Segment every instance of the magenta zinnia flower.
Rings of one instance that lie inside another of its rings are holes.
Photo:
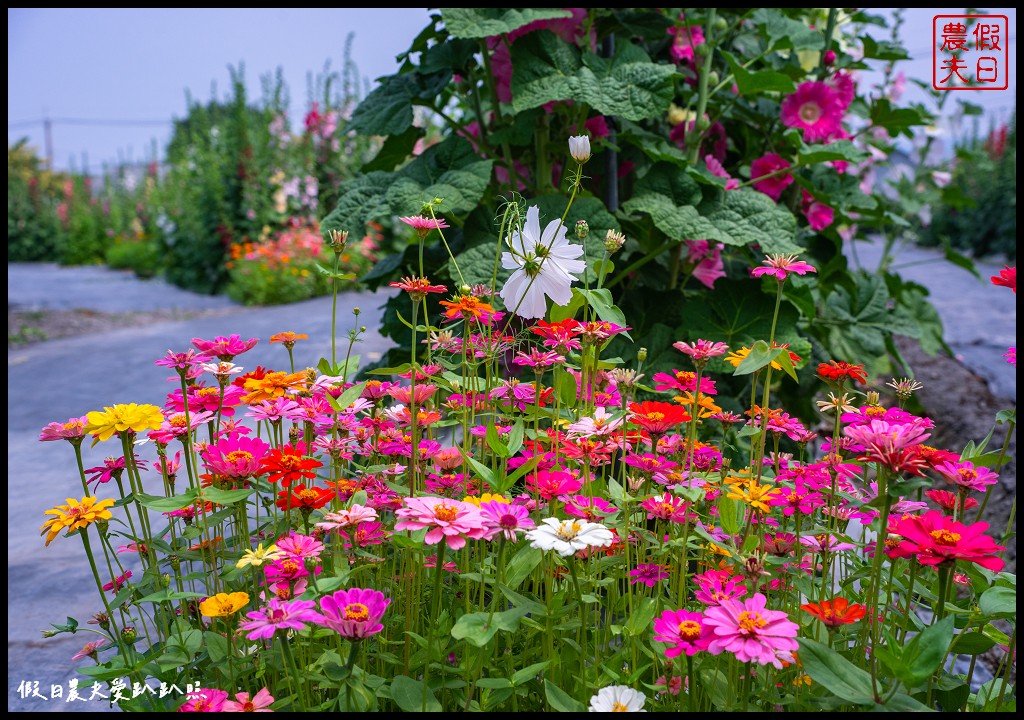
[[[890,422],[883,420],[874,419],[864,424],[845,428],[844,432],[847,438],[863,447],[863,454],[860,459],[884,465],[897,472],[909,472],[920,476],[929,465],[922,451],[924,441],[930,437],[924,419],[914,418],[907,422]]]
[[[756,662],[762,665],[770,664],[779,669],[784,668],[780,657],[798,650],[799,644],[796,639],[799,629],[798,624],[790,620],[785,612],[766,609],[766,597],[758,593],[744,600],[727,600],[715,607],[711,607],[705,612],[704,621],[713,631],[713,638],[707,648],[711,654],[718,655],[725,651],[733,653],[740,662]]]
[[[484,524],[488,532],[486,539],[490,540],[495,537],[498,533],[502,533],[505,539],[515,542],[518,537],[517,533],[523,533],[535,527],[535,522],[530,518],[528,509],[524,506],[496,500],[480,502],[480,509]]]
[[[779,172],[791,166],[791,164],[776,153],[769,153],[751,162],[750,170],[751,178],[754,189],[767,195],[777,202],[785,189],[795,181],[791,174]],[[770,175],[761,181],[757,179]]]
[[[682,523],[691,520],[696,520],[698,516],[688,512],[688,503],[681,497],[675,496],[666,491],[663,495],[649,498],[641,502],[641,508],[646,510],[648,519],[656,518],[676,523]]]
[[[263,609],[247,613],[249,621],[239,624],[240,629],[250,631],[247,636],[248,640],[267,639],[272,638],[276,631],[289,629],[300,630],[304,629],[307,623],[324,624],[324,617],[313,609],[316,604],[312,601],[297,600],[288,602],[282,601],[275,597],[270,599],[268,605]]]
[[[375,634],[383,630],[383,625],[379,622],[391,601],[378,591],[371,589],[352,588],[348,590],[340,590],[330,595],[321,598],[320,605],[324,620],[321,624],[336,631],[343,637],[360,640]]]
[[[192,338],[192,344],[206,356],[215,356],[223,362],[230,362],[234,357],[250,350],[258,343],[258,338],[252,338],[243,341],[239,335],[233,334],[228,337],[217,336],[212,340],[205,340],[198,338]]]
[[[105,637],[98,640],[86,643],[81,650],[71,657],[72,662],[88,658],[97,659],[97,651],[111,644]]]
[[[704,360],[723,355],[729,351],[727,343],[708,341],[710,340],[699,339],[691,343],[680,341],[673,343],[673,347],[683,353],[690,356],[695,361]]]
[[[984,467],[976,467],[970,460],[962,462],[944,462],[936,468],[941,475],[954,484],[967,489],[977,491],[984,491],[986,487],[995,484],[1000,476]]]
[[[637,567],[629,572],[630,578],[630,584],[644,583],[647,587],[652,588],[660,581],[668,578],[669,574],[665,566],[658,564],[639,564]]]
[[[582,486],[582,482],[569,472],[554,470],[540,470],[530,475],[526,483],[527,489],[545,499],[550,500],[559,496],[577,492]]]
[[[799,85],[794,93],[786,97],[781,104],[781,120],[786,126],[803,130],[804,141],[810,143],[827,141],[843,134],[842,121],[844,109],[840,95],[834,88],[824,82],[806,82]]]
[[[592,522],[600,522],[618,512],[617,508],[600,497],[588,497],[584,495],[574,495],[565,499],[565,513],[574,517],[580,517]]]
[[[235,695],[235,700],[225,700],[221,710],[223,712],[274,712],[269,707],[275,700],[267,688],[262,688],[252,698],[248,692],[240,692]]]
[[[84,438],[84,428],[87,422],[87,416],[73,417],[63,423],[53,422],[44,427],[40,432],[39,441],[43,441],[68,440],[69,442],[80,441]]]
[[[426,544],[436,544],[446,537],[448,548],[457,549],[464,547],[467,539],[482,539],[487,533],[479,508],[469,503],[445,498],[425,496],[404,498],[404,506],[395,511],[396,517],[400,518],[395,525],[395,530],[418,530],[422,528],[429,528],[424,540]]]
[[[687,656],[692,656],[697,652],[707,649],[713,637],[711,627],[705,624],[703,613],[684,610],[668,610],[661,613],[660,617],[654,620],[654,640],[670,645],[665,652],[666,658],[671,659],[685,652]]]
[[[751,277],[759,277],[767,275],[774,276],[780,282],[785,281],[790,273],[802,275],[808,272],[816,272],[815,268],[807,263],[798,260],[796,255],[770,254],[762,265],[751,270]]]
[[[903,519],[896,524],[893,531],[904,539],[895,547],[887,550],[889,556],[895,558],[914,555],[921,564],[932,566],[952,564],[957,560],[972,562],[997,573],[1003,568],[1004,562],[998,554],[1005,548],[995,544],[992,538],[984,534],[989,526],[984,522],[974,523],[968,526],[958,522],[938,511],[930,510],[922,516]]]
[[[188,695],[186,703],[179,708],[177,712],[220,712],[224,711],[224,706],[228,696],[227,692],[219,689],[211,688],[202,688]]]
[[[259,439],[237,435],[220,440],[215,444],[207,447],[201,454],[205,466],[211,473],[228,477],[243,478],[259,474],[261,470],[261,462],[270,450],[270,445]]]

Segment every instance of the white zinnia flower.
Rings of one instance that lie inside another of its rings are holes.
[[[600,689],[596,695],[591,698],[589,706],[589,712],[647,712],[643,708],[646,698],[644,694],[627,686],[608,686]]]
[[[587,163],[591,156],[591,149],[589,136],[583,135],[570,137],[568,141],[569,143],[570,154],[575,160],[581,164]]]
[[[549,517],[542,520],[543,524],[525,533],[525,537],[530,541],[531,546],[543,550],[554,550],[563,557],[573,555],[578,551],[592,546],[605,547],[612,544],[614,536],[608,528],[601,524],[579,520],[561,520]]]
[[[566,306],[572,298],[571,285],[578,278],[573,274],[584,272],[585,260],[577,260],[584,252],[584,247],[570,243],[566,237],[567,229],[557,218],[548,223],[542,235],[540,230],[538,206],[533,206],[528,209],[522,232],[513,231],[507,239],[508,244],[512,251],[503,253],[501,259],[503,268],[514,271],[502,289],[500,295],[507,309],[524,318],[542,318],[546,311],[545,296],[550,297],[556,305]]]

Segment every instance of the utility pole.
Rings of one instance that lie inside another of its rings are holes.
[[[46,158],[49,169],[53,169],[53,154],[52,131],[52,122],[49,117],[45,117],[43,121],[44,129],[45,146]]]

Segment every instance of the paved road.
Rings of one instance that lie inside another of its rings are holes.
[[[8,530],[9,708],[16,711],[97,710],[97,703],[81,703],[72,708],[60,702],[19,698],[18,687],[23,680],[38,680],[42,688],[66,683],[72,676],[70,658],[86,641],[82,633],[42,640],[40,631],[69,614],[83,622],[98,609],[93,583],[80,546],[74,540],[59,538],[45,549],[39,535],[42,510],[80,492],[73,452],[65,443],[38,443],[38,432],[44,425],[117,403],[136,402],[163,405],[167,371],[152,364],[169,349],[185,350],[191,338],[237,333],[263,341],[239,361],[245,366],[285,366],[285,350],[267,344],[268,335],[285,330],[308,333],[311,339],[296,346],[296,366],[314,365],[320,357],[329,355],[330,300],[325,298],[274,308],[245,309],[224,298],[195,295],[155,280],[138,281],[129,273],[97,268],[62,268],[52,265],[9,264],[9,302],[36,308],[84,308],[105,311],[168,309],[190,310],[223,309],[226,314],[47,342],[9,352],[8,483],[9,523]],[[904,277],[927,286],[946,327],[947,340],[964,363],[989,381],[995,395],[1016,403],[1016,371],[1000,357],[1008,345],[1016,345],[1015,296],[1004,288],[993,287],[987,280],[1001,265],[981,263],[982,281],[961,269],[939,260],[933,251],[907,247],[896,260]],[[348,293],[339,298],[339,335],[352,326],[351,308],[362,308],[361,324],[376,328],[384,295]],[[360,349],[365,360],[388,348],[388,342],[371,331]],[[864,267],[876,267],[878,247],[859,243],[856,256]],[[105,446],[84,449],[87,466],[103,464]]]

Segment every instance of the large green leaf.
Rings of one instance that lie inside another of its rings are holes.
[[[398,214],[413,214],[418,212],[423,203],[440,197],[443,201],[441,207],[445,212],[464,213],[474,209],[481,199],[490,181],[493,161],[478,159],[469,141],[457,136],[451,136],[443,142],[431,147],[407,166],[395,174],[392,184],[387,188],[386,197],[392,211]]]
[[[652,62],[649,57],[638,45],[622,43],[612,58],[603,58],[587,50],[582,52],[550,31],[539,31],[517,40],[512,47],[513,75],[511,83],[514,109],[518,112],[541,106],[553,101],[571,100],[584,103],[601,113],[636,121],[659,116],[666,111],[673,97],[673,77],[676,71],[671,65]]]
[[[751,18],[755,25],[762,29],[768,40],[772,49],[792,48],[798,50],[820,50],[824,44],[824,35],[818,30],[812,29],[802,22],[789,18],[779,9],[762,8],[754,12]]]
[[[363,134],[381,136],[402,134],[413,125],[413,108],[414,100],[432,101],[450,82],[452,73],[450,69],[426,74],[415,72],[383,77],[379,85],[362,101],[353,113],[350,125],[351,129]]]
[[[452,37],[472,39],[488,37],[508,33],[534,21],[565,18],[571,17],[572,13],[568,10],[552,8],[441,8],[442,19]]]
[[[874,699],[870,674],[859,668],[827,646],[807,638],[800,638],[799,657],[805,673],[830,693],[848,702],[860,705],[874,704]]]
[[[442,706],[429,688],[424,688],[423,682],[403,675],[398,675],[393,678],[390,688],[390,696],[402,710],[408,712],[417,712],[421,711],[434,712],[442,712]]]
[[[463,614],[457,621],[451,631],[451,635],[456,639],[463,639],[476,647],[485,647],[498,631],[514,632],[519,626],[520,621],[527,613],[526,608],[514,608],[501,612],[491,613],[487,611]]]
[[[828,144],[816,144],[803,147],[798,154],[798,161],[803,164],[810,164],[828,161],[842,160],[853,163],[858,163],[866,158],[867,153],[854,145],[850,140],[839,140]]]
[[[798,254],[804,249],[795,242],[796,228],[796,219],[790,212],[767,196],[751,189],[744,189],[721,193],[719,202],[712,208],[700,207],[701,211],[717,230],[716,236],[706,239],[715,239],[727,245],[742,246],[759,245],[761,251],[767,254]]]
[[[788,75],[768,69],[763,69],[756,71],[750,71],[744,68],[734,56],[729,53],[722,52],[730,67],[740,95],[750,95],[767,92],[793,93],[796,87],[793,81]]]
[[[832,343],[829,345],[849,358],[880,356],[885,354],[885,334],[891,331],[891,315],[887,307],[889,297],[884,281],[874,276],[861,275],[854,295],[850,294],[845,287],[837,286],[825,301],[824,319],[830,326]]]
[[[365,233],[367,225],[370,221],[387,217],[392,213],[387,203],[385,193],[392,181],[394,174],[378,171],[366,174],[340,184],[338,204],[335,209],[325,217],[321,224],[321,231],[326,239],[331,230],[348,231],[355,237],[360,237]],[[408,211],[413,213],[419,208],[415,208]]]
[[[907,688],[914,688],[923,683],[940,667],[953,637],[953,617],[949,616],[914,636],[903,650],[900,660],[892,669]]]

